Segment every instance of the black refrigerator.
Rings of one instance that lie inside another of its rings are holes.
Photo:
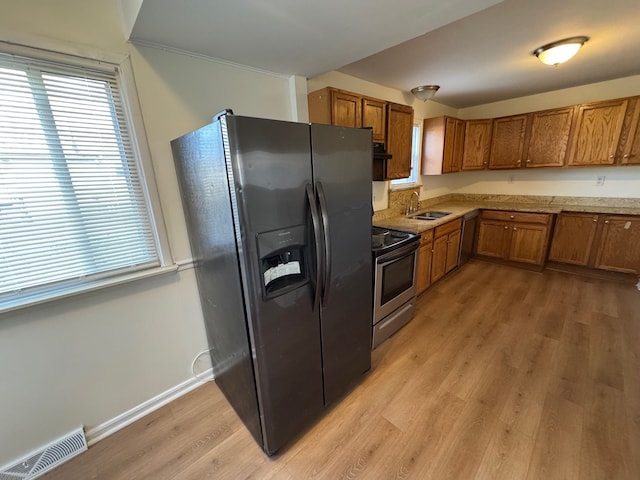
[[[270,456],[314,421],[328,405],[342,397],[369,368],[372,324],[371,194],[372,182],[372,143],[371,130],[271,120],[232,115],[228,113],[216,117],[212,123],[172,141],[172,149],[180,188],[210,350],[215,381],[260,446]]]

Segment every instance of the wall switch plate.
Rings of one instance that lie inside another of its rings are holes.
[[[606,176],[597,176],[596,182],[596,186],[603,186],[605,181]]]

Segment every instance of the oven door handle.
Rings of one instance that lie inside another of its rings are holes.
[[[321,227],[320,218],[313,188],[311,183],[307,183],[305,188],[310,210],[312,221],[314,241],[315,245],[316,273],[313,302],[313,309],[315,310],[319,303],[321,288],[321,283],[323,276],[323,264],[322,257],[323,253],[320,233]]]
[[[379,266],[385,266],[414,252],[418,250],[419,244],[417,241],[414,246],[414,244],[409,245],[398,250],[392,253],[387,254],[389,257],[383,256],[379,257],[377,260]]]
[[[329,297],[331,278],[331,250],[329,230],[329,220],[326,199],[322,183],[317,180],[316,185],[320,207],[322,226],[324,241],[324,275],[322,299],[322,304],[326,305]]]

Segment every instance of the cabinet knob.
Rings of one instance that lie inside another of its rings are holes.
[[[510,215],[510,219],[514,219],[516,217],[514,215]]]
[[[528,159],[527,158],[526,163],[531,163],[531,161],[532,160]]]
[[[607,220],[603,223],[608,224],[609,224],[609,221]]]
[[[514,232],[516,230],[518,229],[515,227],[513,227]]]
[[[483,165],[487,165],[487,162],[485,161],[483,161]]]
[[[623,157],[624,158],[629,158],[629,155],[628,154],[624,154]]]
[[[521,164],[521,160],[519,160],[521,159],[517,160],[516,164],[517,162],[517,164]]]
[[[504,228],[506,231],[509,227],[508,226],[504,226]]]
[[[597,217],[593,219],[593,222],[597,222],[598,220],[598,218]]]
[[[611,159],[612,159],[616,156],[612,154],[608,157]]]

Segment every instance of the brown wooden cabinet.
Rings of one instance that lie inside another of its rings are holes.
[[[526,114],[499,118],[493,120],[491,148],[489,159],[489,169],[501,169],[518,168],[522,166],[523,162],[525,143],[525,137],[528,117]]]
[[[461,231],[461,219],[457,219],[442,225],[435,228],[434,233],[431,270],[431,283],[434,283],[458,265],[458,257],[460,245]]]
[[[580,213],[564,212],[558,215],[549,256],[550,261],[625,273],[640,274],[640,216],[598,214],[594,213]]]
[[[486,169],[488,166],[491,141],[492,123],[492,119],[481,119],[479,120],[469,120],[464,122],[465,126],[461,170],[464,171]]]
[[[308,94],[309,122],[359,128],[371,126],[373,141],[385,143],[386,149],[393,157],[375,171],[381,174],[375,176],[375,180],[387,180],[405,178],[411,175],[411,163],[413,128],[413,110],[411,106],[397,104],[330,87],[326,87]]]
[[[376,142],[385,142],[387,123],[386,124],[387,106],[385,102],[366,97],[362,97],[362,127],[371,127],[373,140]]]
[[[616,152],[623,124],[628,102],[627,98],[609,101],[592,103],[578,106],[574,132],[569,155],[568,165],[611,165],[616,163]]]
[[[635,97],[629,100],[628,113],[630,120],[628,127],[621,137],[619,155],[621,165],[636,165],[640,164],[640,97]]]
[[[459,171],[462,163],[462,156],[464,144],[464,121],[456,118],[446,116],[424,119],[423,125],[422,158],[422,173],[428,175],[456,172]]]
[[[485,257],[520,263],[543,266],[548,243],[550,218],[550,214],[529,213],[505,211],[495,211],[483,210],[478,229],[476,248],[476,254]]]
[[[429,230],[421,234],[421,241],[418,256],[418,262],[416,276],[416,292],[418,295],[422,293],[430,286],[431,282],[432,248],[433,250],[433,230]]]
[[[529,130],[529,141],[527,142],[526,167],[548,167],[564,165],[575,107],[564,108],[532,113]]]
[[[588,266],[598,226],[598,214],[584,213],[576,213],[564,212],[559,214],[556,220],[554,233],[549,254],[549,260],[564,263],[583,266]]]
[[[351,92],[329,87],[308,94],[309,118],[310,122],[357,128],[371,126],[373,141],[385,142],[387,125],[386,119],[387,111],[387,102],[363,96]]]
[[[393,155],[387,164],[387,179],[397,179],[409,177],[411,173],[412,139],[413,123],[413,108],[409,106],[391,103],[387,104],[387,152]]]
[[[640,217],[635,216],[609,215],[604,217],[602,235],[600,240],[595,264],[596,268],[626,273],[640,274]]]

